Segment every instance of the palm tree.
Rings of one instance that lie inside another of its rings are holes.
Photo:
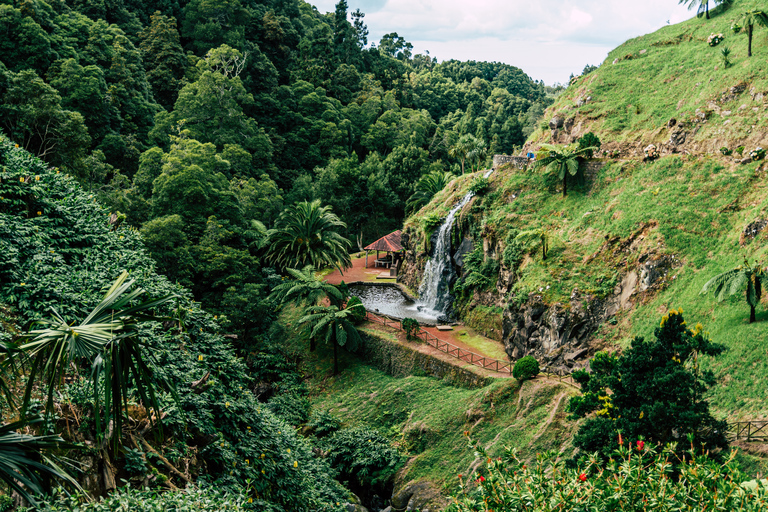
[[[265,259],[271,264],[284,268],[303,268],[309,265],[319,268],[330,266],[336,267],[341,271],[351,266],[350,252],[352,243],[337,232],[347,227],[331,210],[331,206],[321,206],[319,199],[311,202],[304,201],[293,205],[282,212],[276,221],[275,228],[268,230],[264,244],[266,251]]]
[[[748,57],[752,57],[752,46],[753,30],[755,25],[766,27],[768,24],[768,14],[760,10],[745,11],[737,20],[736,23],[743,26],[745,31],[747,32],[748,40]]]
[[[712,290],[718,301],[722,301],[727,296],[733,295],[737,293],[746,285],[746,300],[750,308],[750,317],[749,322],[752,323],[756,320],[755,308],[761,299],[763,281],[768,280],[768,276],[760,263],[756,262],[751,267],[745,257],[744,264],[716,276],[705,283],[700,293],[704,294]]]
[[[459,140],[448,149],[449,156],[453,158],[458,158],[461,162],[462,176],[465,172],[464,165],[468,155],[472,151],[477,147],[478,143],[477,139],[472,134],[465,134],[460,137]]]
[[[688,8],[691,10],[697,6],[699,10],[698,16],[701,16],[703,10],[706,15],[706,19],[710,19],[709,8],[709,0],[679,0],[678,4],[689,4]],[[733,0],[714,0],[714,3],[718,5],[723,4],[730,4]]]
[[[451,172],[434,171],[421,177],[415,187],[415,192],[409,198],[406,206],[407,212],[412,212],[416,211],[425,205],[455,177]]]
[[[125,270],[106,292],[102,300],[83,321],[76,325],[70,325],[52,307],[53,317],[36,322],[44,327],[30,331],[25,337],[31,340],[19,348],[26,352],[32,362],[22,407],[23,412],[27,409],[38,374],[45,381],[44,389],[47,394],[46,414],[53,411],[53,394],[71,363],[84,363],[89,367],[94,393],[94,414],[98,438],[102,437],[107,425],[113,420],[115,444],[120,439],[124,410],[127,410],[131,386],[135,388],[143,404],[154,411],[160,418],[160,409],[155,390],[159,380],[150,368],[143,352],[146,346],[139,336],[139,322],[161,319],[151,315],[149,311],[173,299],[171,295],[132,305],[146,291],[141,288],[131,289],[134,283]],[[176,391],[169,383],[163,382],[174,396]],[[105,414],[102,418],[102,401]]]
[[[330,306],[312,306],[306,309],[307,314],[299,320],[299,324],[307,324],[311,327],[310,338],[310,350],[314,350],[317,338],[333,345],[334,361],[334,375],[339,374],[338,367],[337,346],[347,347],[350,351],[355,351],[362,342],[359,334],[354,324],[357,316],[364,312],[364,307],[360,302],[353,303],[351,302],[342,307],[334,305]]]
[[[472,170],[474,171],[474,164],[477,164],[479,170],[481,162],[483,162],[487,155],[488,149],[483,139],[476,139],[474,147],[467,153],[467,159],[470,162]]]
[[[542,151],[538,152],[535,168],[545,167],[547,172],[552,173],[556,172],[563,183],[563,197],[567,196],[567,175],[576,176],[579,170],[579,163],[578,158],[586,154],[590,151],[595,151],[594,147],[583,148],[577,149],[575,145],[560,146],[548,144],[541,144]]]
[[[289,302],[304,303],[315,305],[321,298],[328,297],[332,304],[341,304],[345,298],[343,293],[336,286],[326,282],[321,276],[317,275],[314,269],[310,264],[300,271],[295,269],[286,269],[286,272],[294,278],[275,287],[269,297],[269,300],[278,300],[281,305]]]

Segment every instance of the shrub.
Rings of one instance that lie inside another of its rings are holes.
[[[484,177],[479,177],[474,179],[470,185],[469,190],[475,195],[483,195],[488,190],[489,186],[489,180]]]
[[[721,33],[716,34],[712,33],[708,38],[708,42],[709,46],[713,47],[718,45],[718,44],[724,40],[724,35]]]
[[[332,467],[340,471],[340,479],[353,482],[363,487],[367,487],[379,485],[387,481],[397,470],[404,459],[383,435],[376,430],[365,427],[356,427],[341,430],[329,436],[323,447],[329,451],[328,460]]]
[[[271,411],[285,421],[293,426],[297,426],[306,422],[309,419],[310,403],[307,397],[294,392],[285,392],[274,395],[268,402],[268,406]]]
[[[745,148],[745,146],[741,145],[743,146],[739,146],[733,151],[736,153],[741,156],[742,155]]]
[[[327,411],[320,410],[314,413],[308,426],[313,429],[314,437],[322,438],[334,433],[341,428],[341,424],[340,420]]]
[[[347,302],[347,309],[351,309],[352,313],[352,317],[351,320],[353,324],[358,324],[366,320],[366,311],[362,304],[361,300],[355,296],[351,296]]]
[[[540,370],[538,361],[532,356],[526,356],[516,361],[513,371],[513,377],[519,381],[523,381],[531,379],[538,375]]]
[[[578,149],[595,148],[585,151],[585,155],[589,158],[593,157],[594,152],[598,151],[601,146],[601,142],[599,138],[592,132],[588,132],[582,137],[577,141]]]
[[[762,147],[757,147],[756,149],[752,150],[749,154],[750,158],[754,161],[761,160],[765,158],[766,152]]]
[[[732,154],[733,152],[733,150],[732,150],[727,147],[723,146],[724,147],[721,147],[719,151],[725,156],[728,156]]]
[[[651,160],[655,159],[659,157],[659,153],[657,148],[654,144],[650,144],[644,148],[644,152],[646,160]]]
[[[459,489],[446,512],[471,512],[483,510],[515,510],[546,511],[555,510],[611,512],[625,510],[660,511],[673,510],[685,510],[701,512],[708,510],[735,510],[750,512],[766,510],[768,488],[764,480],[747,482],[734,461],[735,451],[723,465],[690,451],[685,462],[677,458],[674,446],[658,448],[644,441],[632,439],[621,445],[613,452],[611,460],[603,467],[599,458],[594,456],[582,460],[572,468],[554,451],[538,455],[534,462],[520,460],[514,452],[508,450],[505,457],[491,458],[478,443],[470,442],[470,448],[486,461],[483,468],[475,475],[459,476]]]
[[[414,319],[410,318],[404,318],[401,323],[402,327],[406,334],[408,340],[416,339],[416,335],[420,329],[420,325],[418,321]]]

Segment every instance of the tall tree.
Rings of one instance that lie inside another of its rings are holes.
[[[751,266],[745,257],[744,264],[725,272],[715,276],[704,284],[700,293],[703,294],[713,291],[719,303],[727,297],[736,294],[746,286],[746,301],[750,308],[750,317],[749,322],[753,323],[756,319],[755,307],[759,304],[762,294],[762,289],[764,281],[768,281],[768,274],[762,264],[756,262]]]
[[[316,268],[335,267],[340,270],[351,267],[350,251],[352,243],[337,232],[347,226],[331,210],[329,206],[321,206],[319,199],[312,202],[305,201],[293,205],[282,212],[276,223],[275,228],[269,230],[264,243],[267,261],[282,268],[303,268],[310,264]]]
[[[147,71],[147,79],[151,85],[156,99],[164,108],[171,108],[175,102],[181,86],[181,81],[189,64],[181,46],[175,19],[166,16],[157,11],[151,17],[150,25],[140,32],[139,36],[141,41],[140,46]]]
[[[466,134],[461,136],[457,142],[450,146],[448,153],[450,157],[459,159],[461,163],[462,176],[465,171],[465,162],[468,156],[478,145],[477,139],[472,134]]]

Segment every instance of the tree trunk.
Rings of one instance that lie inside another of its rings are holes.
[[[708,7],[709,3],[708,0],[705,4],[706,14],[706,19],[709,20],[710,18],[709,9]]]
[[[333,345],[334,363],[334,376],[339,374],[338,365],[337,348],[337,344],[334,339]]]
[[[750,318],[749,323],[751,323],[755,322],[756,318],[755,310],[755,306],[750,305]]]
[[[567,194],[567,173],[566,173],[563,178],[563,196],[561,197],[565,198]]]
[[[752,41],[753,25],[749,24],[747,28],[748,40],[748,57],[752,56],[751,46],[752,48]]]
[[[461,163],[462,175],[464,174],[465,170],[465,158],[462,158]]]

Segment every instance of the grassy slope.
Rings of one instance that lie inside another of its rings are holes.
[[[768,413],[768,398],[761,383],[768,372],[766,353],[768,311],[759,311],[757,324],[747,324],[748,310],[741,295],[721,304],[698,294],[704,282],[715,274],[740,264],[744,256],[765,260],[765,234],[743,249],[738,246],[739,233],[747,223],[766,214],[766,172],[757,164],[740,166],[714,152],[721,146],[759,145],[765,126],[763,107],[751,102],[748,92],[721,108],[734,111],[727,119],[714,115],[694,135],[698,156],[673,156],[648,164],[631,160],[608,162],[588,189],[573,188],[568,198],[561,198],[555,182],[539,173],[504,170],[491,175],[492,190],[464,210],[484,220],[483,236],[504,242],[510,228],[524,230],[544,226],[551,235],[550,257],[545,263],[534,247],[522,265],[518,296],[540,290],[546,301],[567,303],[573,288],[599,295],[608,294],[625,270],[636,268],[640,253],[674,254],[682,263],[665,278],[665,288],[654,296],[642,297],[631,311],[620,313],[617,326],[603,325],[597,335],[604,343],[626,346],[634,335],[650,336],[665,310],[683,307],[689,323],[701,322],[715,340],[728,345],[728,351],[717,359],[704,361],[704,366],[714,370],[719,382],[710,395],[715,414],[729,418],[765,418]],[[525,384],[519,392],[513,383],[496,383],[478,391],[454,388],[424,377],[395,379],[349,359],[341,376],[316,382],[315,405],[343,416],[350,423],[369,422],[400,438],[414,458],[408,468],[408,478],[423,476],[453,487],[456,472],[466,472],[474,457],[465,447],[461,433],[468,425],[466,411],[476,407],[486,415],[495,401],[494,412],[476,426],[474,433],[486,444],[521,447],[527,456],[540,449],[569,449],[574,426],[562,418],[563,399],[553,424],[547,421],[560,395],[573,391],[559,386]],[[768,90],[766,32],[757,31],[753,45],[754,58],[746,60],[746,37],[728,32],[732,19],[751,4],[739,1],[730,11],[708,22],[696,19],[629,41],[609,54],[606,64],[568,89],[546,115],[571,107],[577,97],[591,95],[595,101],[577,110],[586,130],[596,131],[604,142],[663,142],[668,136],[665,127],[668,118],[687,120],[730,87],[745,80],[758,91]],[[425,208],[405,222],[420,231],[425,215],[443,216],[466,192],[474,175],[456,179]],[[724,32],[734,66],[723,72],[718,49],[706,46],[706,37],[712,32]],[[619,252],[603,246],[607,237],[629,238],[645,225],[651,226],[639,238],[634,252]],[[745,469],[753,474],[766,471],[765,461],[744,455],[740,459]],[[531,142],[546,141],[547,131],[533,133]],[[613,59],[629,54],[638,57],[611,65]]]
[[[739,14],[749,9],[765,7],[755,0],[736,0],[731,8],[708,21],[695,18],[628,41],[612,51],[598,71],[582,77],[564,92],[547,112],[547,121],[554,112],[567,111],[568,115],[577,114],[602,140],[660,142],[667,140],[666,122],[672,118],[682,121],[691,121],[697,109],[706,110],[709,102],[717,99],[731,87],[743,82],[748,84],[746,93],[735,99],[720,105],[723,110],[732,110],[732,115],[723,118],[714,114],[695,136],[698,151],[717,151],[723,144],[732,148],[742,144],[748,147],[768,143],[768,120],[760,103],[752,101],[748,93],[752,86],[758,92],[768,92],[768,45],[765,28],[756,27],[753,39],[753,56],[747,59],[747,35],[733,34],[729,27]],[[719,53],[725,45],[731,49],[732,66],[725,70]],[[708,47],[707,38],[711,33],[722,33],[726,40],[716,47]],[[549,132],[540,130],[531,135],[532,142],[545,140]],[[579,108],[575,107],[576,99],[592,96],[592,101]],[[742,111],[738,110],[741,105],[747,105]]]
[[[666,289],[654,297],[644,297],[632,311],[620,314],[618,326],[603,325],[598,337],[624,347],[634,335],[651,336],[657,321],[668,308],[684,307],[689,323],[701,322],[715,340],[728,345],[728,352],[705,365],[715,371],[719,382],[710,396],[717,414],[731,419],[768,417],[768,398],[760,381],[768,372],[766,353],[768,311],[759,311],[757,324],[747,324],[748,310],[741,295],[718,305],[712,296],[699,296],[700,288],[711,276],[740,264],[744,257],[766,261],[765,234],[742,249],[738,244],[740,232],[751,221],[766,216],[768,192],[764,167],[758,164],[738,165],[713,150],[721,145],[736,146],[752,133],[764,132],[764,108],[746,93],[735,101],[729,124],[715,115],[695,135],[702,142],[699,154],[666,157],[648,164],[637,160],[609,161],[588,189],[574,188],[565,200],[558,194],[557,183],[539,173],[504,170],[491,175],[492,191],[469,208],[484,221],[483,236],[504,242],[509,229],[546,228],[552,236],[550,258],[544,262],[534,248],[522,266],[517,296],[540,290],[546,301],[566,303],[574,288],[600,295],[609,293],[625,269],[636,268],[638,256],[647,252],[675,255],[682,264],[666,277]],[[746,59],[746,36],[728,31],[733,19],[753,3],[737,1],[729,11],[707,22],[696,18],[629,41],[612,52],[603,66],[568,89],[547,113],[546,118],[569,105],[579,96],[590,94],[596,101],[580,109],[585,130],[592,129],[606,142],[667,137],[664,126],[670,117],[684,118],[737,83],[746,81],[758,91],[768,90],[766,29],[755,30],[752,59]],[[444,212],[466,191],[471,179],[464,176],[435,197],[432,203],[405,222],[416,227],[427,213]],[[708,47],[705,38],[712,32],[723,32],[733,53],[734,66],[723,72],[718,49]],[[644,224],[651,224],[631,253],[604,248],[606,237],[628,238]],[[638,56],[641,49],[649,50],[640,57],[611,64],[614,58],[630,54]],[[720,140],[706,153],[705,143],[715,133]],[[532,141],[545,141],[543,132],[532,135]],[[747,103],[749,107],[738,113],[740,103]],[[627,105],[639,106],[640,114],[634,109],[625,109]],[[679,44],[656,44],[671,41]]]

